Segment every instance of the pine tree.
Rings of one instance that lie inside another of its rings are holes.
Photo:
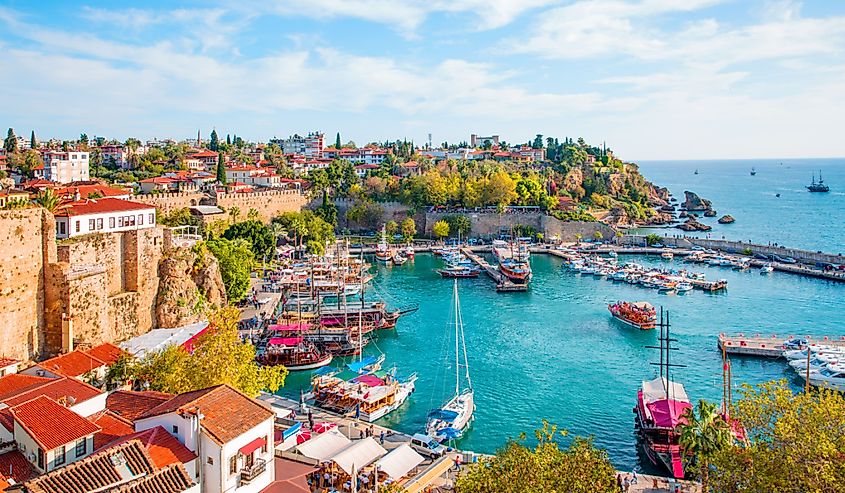
[[[7,136],[4,142],[4,148],[8,154],[12,154],[16,153],[18,149],[17,144],[17,138],[12,128],[8,128]]]
[[[336,149],[340,150],[341,148],[341,139],[339,131],[336,136],[336,141],[335,145]]]
[[[218,160],[216,172],[216,178],[218,183],[225,185],[227,182],[226,177],[226,173],[224,161],[224,155],[221,151],[218,155]]]
[[[32,133],[31,131],[30,147],[33,149],[37,149],[37,143],[35,134],[33,129]]]
[[[226,141],[228,146],[231,146],[232,142],[231,140],[231,136],[228,134],[227,133]]]
[[[210,140],[209,149],[216,152],[219,150],[219,140],[218,135],[216,131],[216,129],[214,129],[211,133]]]

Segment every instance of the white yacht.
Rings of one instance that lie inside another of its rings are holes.
[[[841,391],[845,391],[845,365],[841,364],[830,364],[821,368],[816,372],[811,372],[809,376],[810,384],[817,387],[825,387]],[[802,379],[806,379],[806,373],[798,372]]]

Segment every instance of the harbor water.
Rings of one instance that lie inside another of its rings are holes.
[[[718,402],[722,394],[721,355],[717,348],[717,334],[727,332],[832,335],[842,333],[844,285],[782,273],[762,275],[755,269],[746,272],[640,256],[620,256],[620,261],[635,261],[644,264],[705,272],[708,279],[728,279],[728,291],[714,294],[699,291],[666,295],[649,289],[578,274],[562,268],[562,259],[537,253],[531,259],[534,276],[529,292],[498,294],[487,276],[459,281],[469,363],[476,395],[475,421],[458,446],[489,454],[523,432],[531,436],[544,418],[578,435],[594,435],[596,445],[607,449],[615,467],[656,472],[638,457],[632,411],[640,381],[656,376],[658,351],[644,347],[657,344],[657,331],[637,331],[611,320],[606,304],[616,300],[647,301],[670,312],[672,328],[679,350],[672,354],[673,362],[688,366],[674,370],[673,378],[684,384],[692,401],[703,398]],[[378,423],[409,433],[422,430],[428,409],[438,407],[454,388],[454,330],[450,325],[451,280],[441,279],[434,269],[443,265],[441,260],[428,254],[418,254],[415,260],[399,267],[379,265],[373,269],[376,274],[371,295],[384,298],[394,307],[418,302],[420,310],[401,318],[395,331],[381,332],[364,354],[386,353],[386,367],[397,366],[399,377],[417,372],[416,391],[404,406]],[[801,382],[783,361],[752,358],[733,360],[734,386],[783,378],[800,388]],[[308,373],[291,374],[281,393],[295,397],[308,385]]]
[[[710,161],[648,161],[639,163],[642,174],[656,185],[667,187],[681,204],[684,200],[684,191],[689,190],[710,201],[720,216],[712,218],[698,218],[702,222],[712,226],[711,237],[767,244],[771,242],[791,247],[845,254],[842,227],[845,222],[845,159],[834,159],[730,160]],[[817,180],[820,170],[831,190],[827,193],[809,193],[805,187],[810,184],[814,173]],[[729,213],[736,219],[736,223],[725,225],[717,224],[717,218]],[[667,234],[689,234],[673,228],[656,231]],[[753,166],[757,175],[751,176],[750,171]],[[692,233],[701,237],[709,233]]]

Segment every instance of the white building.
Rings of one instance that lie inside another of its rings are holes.
[[[196,474],[203,493],[258,493],[274,481],[274,412],[266,406],[226,385],[221,385],[179,395],[148,410],[134,421],[136,431],[161,426],[199,457],[200,470]]]
[[[121,232],[143,229],[156,227],[156,210],[154,206],[126,200],[111,198],[100,199],[85,199],[64,205],[55,213],[57,238],[62,239],[69,238],[96,232],[100,233]]]
[[[303,155],[309,158],[320,158],[323,156],[324,140],[324,134],[319,132],[312,132],[305,136],[295,134],[286,139],[271,139],[269,143],[279,145],[282,149],[284,154],[294,154]]]
[[[43,154],[44,174],[43,178],[54,182],[63,184],[78,181],[89,181],[89,153],[84,151],[48,151]]]

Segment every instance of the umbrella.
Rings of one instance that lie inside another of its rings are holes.
[[[325,422],[321,422],[315,424],[312,429],[312,431],[318,433],[316,434],[321,434],[326,432],[332,429],[337,427],[336,423]]]
[[[311,439],[311,432],[307,430],[304,430],[299,433],[296,435],[297,444],[301,444]]]

